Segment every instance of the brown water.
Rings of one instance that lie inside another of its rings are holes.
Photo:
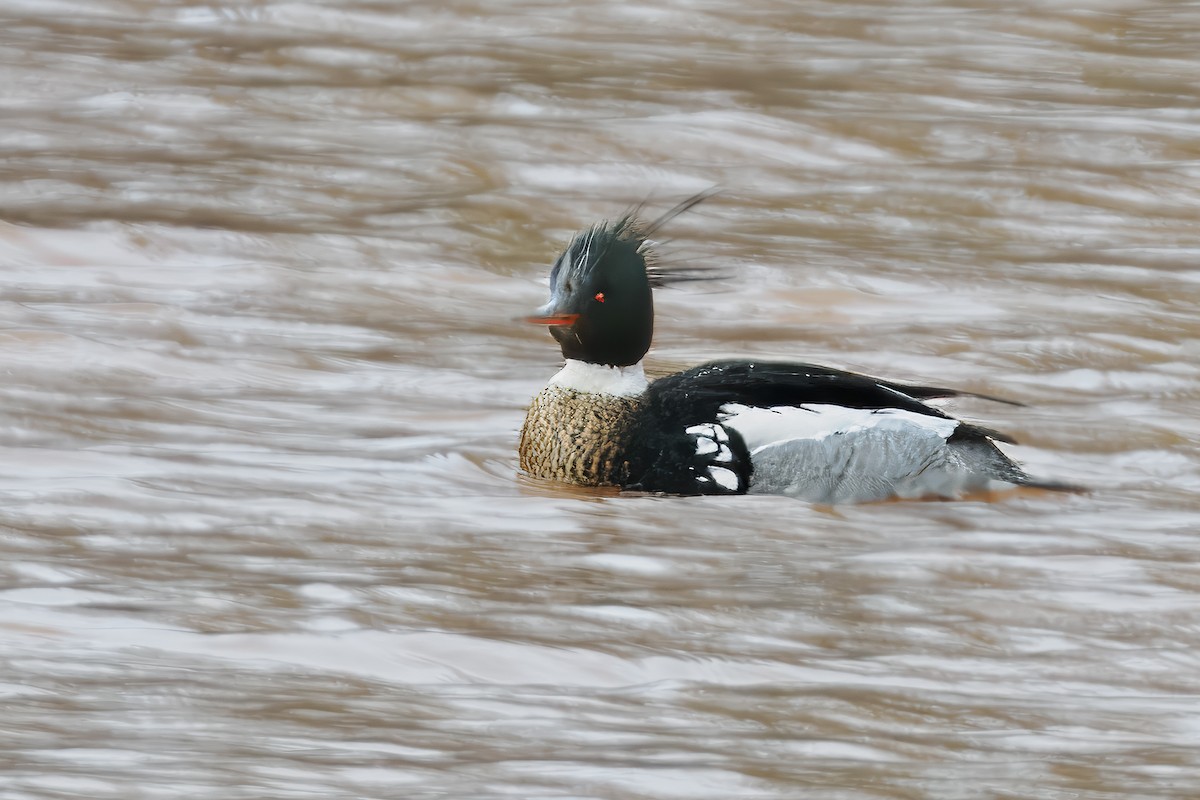
[[[274,1],[238,3],[5,0],[0,18],[0,512],[0,798],[31,798],[1200,798],[1200,321],[1200,6],[1173,2],[883,3],[652,0],[648,3]],[[954,410],[1011,432],[1027,444],[1010,450],[1036,474],[1091,484],[1092,495],[816,509],[784,498],[682,499],[601,495],[536,484],[517,475],[514,444],[524,405],[558,366],[550,337],[511,321],[543,300],[547,266],[572,230],[648,198],[654,212],[715,183],[725,192],[671,224],[669,256],[726,270],[728,281],[660,293],[659,365],[724,356],[795,358],[1024,399],[1028,408],[962,401]]]

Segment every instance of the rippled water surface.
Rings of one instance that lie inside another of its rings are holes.
[[[1181,2],[880,3],[652,0],[646,3],[5,1],[0,13],[0,589],[0,795],[9,798],[1102,798],[1200,798],[1200,322],[1200,5]],[[1013,495],[997,502],[893,503],[827,510],[780,498],[629,498],[541,484],[518,475],[514,448],[524,406],[559,364],[549,336],[512,320],[542,302],[548,264],[573,230],[644,201],[652,213],[713,184],[724,192],[671,224],[663,257],[720,269],[725,280],[661,292],[654,362],[665,369],[723,355],[800,359],[1022,399],[1028,408],[962,400],[953,410],[1018,436],[1013,452],[1033,473],[1092,485],[1091,495]]]

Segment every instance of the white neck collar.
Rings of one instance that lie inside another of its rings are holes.
[[[618,367],[593,364],[569,358],[564,367],[549,381],[550,385],[585,393],[613,395],[623,397],[635,397],[640,395],[648,385],[641,362],[630,366]]]

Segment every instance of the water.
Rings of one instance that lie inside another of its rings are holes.
[[[0,797],[13,798],[593,797],[598,798],[1193,798],[1200,795],[1200,472],[1198,398],[1200,8],[1184,3],[917,4],[656,2],[640,4],[29,2],[0,6],[0,155],[0,668]],[[547,267],[573,230],[646,200],[651,213],[715,184],[723,193],[669,225],[665,256],[724,270],[726,281],[661,291],[654,363],[663,369],[723,356],[800,359],[1022,399],[1026,409],[964,400],[953,410],[1018,436],[1012,453],[1035,474],[1092,485],[1089,496],[1019,495],[996,502],[884,504],[828,510],[774,497],[687,499],[619,496],[536,483],[517,474],[514,447],[524,405],[558,366],[546,331],[512,321],[543,302]]]

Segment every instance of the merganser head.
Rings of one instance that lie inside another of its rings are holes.
[[[649,349],[653,332],[653,304],[645,251],[646,241],[633,216],[627,216],[614,223],[602,222],[575,236],[554,263],[550,278],[551,298],[527,320],[550,326],[550,332],[559,343],[564,357],[607,366],[626,366],[638,363]]]
[[[666,270],[656,264],[649,237],[666,222],[712,195],[715,191],[710,190],[687,199],[653,222],[643,223],[633,211],[615,222],[603,221],[575,235],[555,261],[550,276],[551,300],[526,319],[530,323],[547,325],[566,358],[607,366],[624,367],[640,362],[650,347],[653,334],[653,309],[652,288],[674,282],[711,278],[698,269]]]

